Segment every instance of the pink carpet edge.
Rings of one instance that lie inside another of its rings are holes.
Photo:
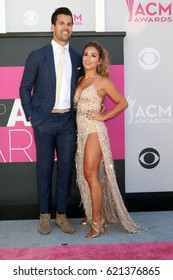
[[[173,242],[146,242],[144,243],[134,243],[112,244],[84,245],[68,245],[44,247],[15,248],[0,248],[0,260],[173,260]]]

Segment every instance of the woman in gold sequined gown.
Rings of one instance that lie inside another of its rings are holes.
[[[90,224],[90,232],[85,236],[89,238],[99,236],[104,230],[106,223],[120,223],[127,232],[134,233],[139,230],[139,226],[137,226],[129,215],[123,201],[117,184],[107,130],[104,121],[116,116],[128,107],[126,100],[118,91],[108,77],[108,56],[107,52],[101,45],[94,41],[85,45],[83,53],[83,63],[85,72],[85,76],[80,79],[75,94],[74,101],[77,112],[77,129],[78,133],[76,158],[77,182],[80,192],[83,205],[85,210],[86,218],[83,224]],[[116,104],[109,112],[101,113],[101,105],[106,94],[108,94]]]

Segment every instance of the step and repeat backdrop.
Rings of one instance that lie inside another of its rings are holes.
[[[172,96],[173,82],[172,75],[173,55],[172,51],[173,47],[173,1],[167,0],[154,1],[144,0],[130,0],[118,1],[108,0],[105,5],[106,15],[106,30],[111,30],[116,29],[127,31],[124,47],[125,63],[125,95],[129,102],[129,106],[126,116],[126,161],[126,192],[130,193],[135,192],[173,192],[173,149],[172,145],[173,141],[173,122],[172,109],[173,101]],[[109,10],[112,15],[108,16]]]
[[[144,208],[142,209],[172,209],[173,193],[173,150],[172,146],[173,140],[173,118],[172,107],[173,103],[172,95],[173,83],[172,74],[173,56],[172,52],[173,46],[173,1],[167,0],[127,0],[119,1],[109,0],[105,2],[105,30],[126,30],[126,35],[124,45],[125,89],[125,95],[129,102],[129,106],[125,116],[125,187],[127,195],[134,202],[133,198],[138,198],[138,206],[136,209]]]
[[[60,6],[67,6],[72,10],[74,22],[74,35],[71,42],[74,48],[81,51],[84,44],[91,39],[97,40],[107,48],[110,54],[111,63],[110,70],[110,77],[117,87],[127,98],[129,106],[125,113],[107,123],[113,157],[121,191],[129,208],[133,210],[157,209],[169,207],[169,203],[173,196],[173,147],[172,89],[173,85],[172,73],[173,57],[172,51],[173,47],[173,1],[166,0],[162,1],[134,0],[94,0],[83,1],[75,0],[52,1],[41,0],[37,1],[8,0],[0,2],[1,8],[0,43],[0,140],[0,165],[1,187],[0,207],[20,205],[37,205],[35,174],[35,148],[31,124],[26,122],[19,98],[19,86],[26,58],[30,51],[50,42],[51,38],[50,27],[50,18],[53,11]],[[75,188],[71,198],[78,203],[78,193]],[[111,101],[106,98],[106,105],[108,109],[112,106]],[[149,199],[144,206],[141,201]]]

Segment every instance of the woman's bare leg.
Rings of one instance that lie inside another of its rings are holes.
[[[100,183],[98,177],[98,170],[100,162],[102,155],[100,144],[99,142],[97,133],[91,133],[90,135],[89,133],[86,143],[84,153],[84,173],[86,180],[88,183],[90,189],[90,193],[92,206],[92,220],[97,222],[101,215],[102,199],[102,191]],[[91,230],[89,234],[91,234],[91,235],[95,233],[95,231],[92,227]]]

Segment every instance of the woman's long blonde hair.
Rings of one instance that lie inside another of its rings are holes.
[[[102,45],[95,41],[91,41],[89,42],[84,46],[83,53],[84,54],[86,48],[88,47],[92,47],[96,48],[99,54],[99,58],[103,61],[97,66],[96,72],[97,70],[97,73],[104,77],[108,77],[109,75],[108,67],[110,63],[109,59],[109,55],[106,49],[104,49]]]

